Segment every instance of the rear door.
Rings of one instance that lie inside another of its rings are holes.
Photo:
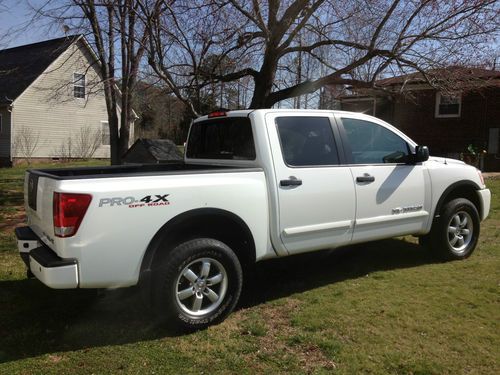
[[[356,191],[356,220],[353,236],[353,242],[359,242],[419,232],[423,229],[429,217],[430,191],[430,185],[425,168],[422,163],[414,164],[407,164],[412,146],[396,131],[391,128],[378,123],[346,114],[341,114],[338,119],[341,125],[340,129],[347,158],[351,169]]]
[[[341,166],[341,154],[339,148],[338,132],[333,116],[323,112],[304,115],[299,112],[287,114],[278,112],[266,114],[266,122],[271,144],[280,146],[272,148],[272,153],[278,189],[280,238],[289,253],[296,253],[337,246],[349,243],[352,237],[355,209],[355,197],[354,186],[349,166]]]

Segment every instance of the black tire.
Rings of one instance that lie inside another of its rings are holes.
[[[442,207],[439,218],[435,220],[428,238],[428,244],[432,251],[444,260],[459,260],[468,258],[476,248],[480,232],[480,221],[478,212],[473,203],[466,199],[462,198],[458,198],[448,202]],[[454,232],[452,228],[459,228],[459,231],[468,230],[470,234]],[[462,222],[468,223],[462,229]],[[459,225],[455,225],[455,221],[457,217]],[[459,218],[467,218],[465,222]],[[455,239],[455,245],[452,244]]]
[[[154,272],[152,289],[153,304],[161,319],[166,321],[170,327],[177,330],[190,331],[205,328],[210,325],[216,324],[224,320],[236,306],[241,292],[243,280],[241,265],[235,253],[226,245],[218,240],[207,238],[191,239],[176,246],[163,260],[161,266]],[[210,263],[210,274],[203,276],[205,263]],[[195,299],[202,299],[201,305],[195,306]],[[188,297],[178,292],[188,292]],[[214,295],[220,297],[214,303]],[[189,295],[191,287],[193,295]],[[194,276],[198,277],[194,282]],[[220,277],[221,281],[217,281]]]

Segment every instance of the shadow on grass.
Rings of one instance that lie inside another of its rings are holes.
[[[23,193],[22,191],[14,190],[9,190],[0,185],[0,206],[4,207],[9,206],[19,206],[23,204],[24,200]]]
[[[100,293],[93,290],[52,290],[33,280],[0,281],[0,363],[49,353],[144,341],[174,335],[167,327],[155,323],[155,319],[144,304],[137,288],[122,289]],[[247,307],[340,281],[361,277],[372,272],[412,267],[433,262],[433,258],[423,249],[415,244],[392,239],[325,252],[314,253],[263,262],[257,265],[255,271],[245,285],[240,307]]]

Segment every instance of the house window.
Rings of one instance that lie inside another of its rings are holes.
[[[73,76],[74,96],[76,98],[85,98],[86,86],[85,74],[76,73],[75,72]]]
[[[110,136],[109,125],[108,121],[101,121],[101,131],[102,141],[101,139],[102,145],[110,145]]]
[[[439,92],[436,95],[436,102],[435,117],[440,118],[460,117],[461,111],[461,94],[453,95],[445,95]]]

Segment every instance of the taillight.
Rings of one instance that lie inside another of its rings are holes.
[[[64,193],[54,192],[53,201],[53,210],[54,232],[55,236],[60,237],[69,237],[74,235],[77,231],[83,219],[89,205],[92,199],[92,196],[88,194],[84,194]]]

